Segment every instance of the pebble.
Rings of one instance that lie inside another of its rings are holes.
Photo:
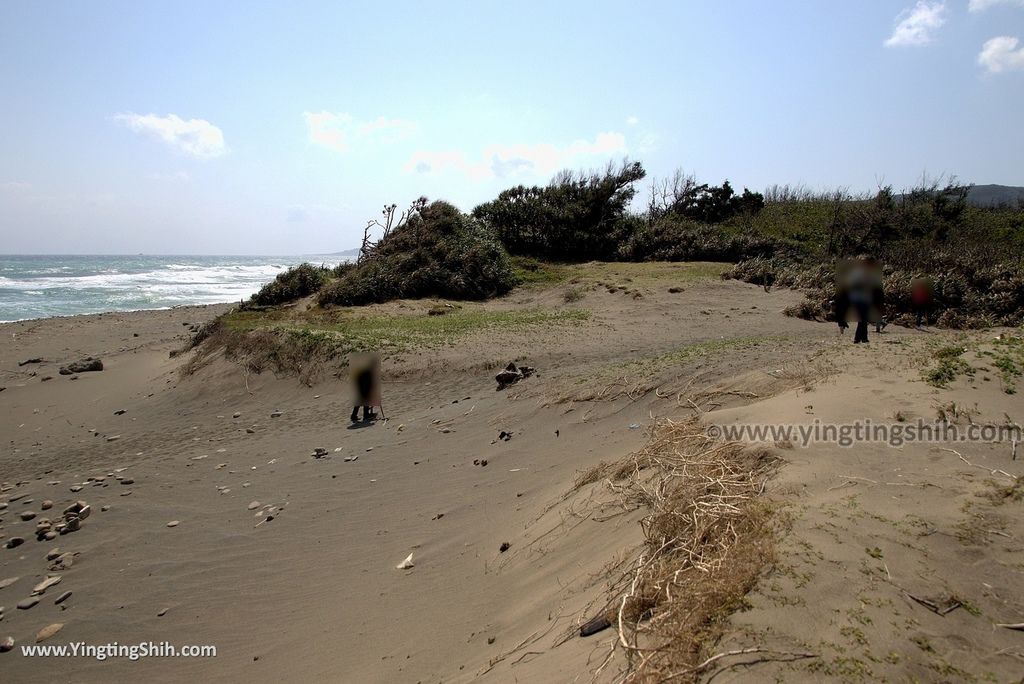
[[[62,576],[56,575],[57,576],[52,576],[45,579],[33,587],[32,593],[36,595],[40,595],[46,592],[49,588],[58,584],[62,581]]]
[[[0,581],[0,589],[3,589],[13,584],[18,581],[21,577],[11,577],[1,580]]]
[[[135,482],[133,478],[123,478],[120,480],[120,484],[125,485],[130,485],[135,483],[133,482]]]
[[[247,428],[246,431],[246,433],[250,434],[254,434],[255,433],[255,429],[251,428]]]
[[[109,510],[110,509],[110,505],[103,505],[100,510],[103,512],[105,512]]]
[[[60,556],[63,552],[57,547],[55,547],[46,554],[46,560],[51,561],[55,559]]]
[[[236,412],[233,414],[233,418],[238,418],[242,415],[241,414],[240,412]]]
[[[20,512],[19,516],[22,521],[29,521],[35,518],[37,514],[33,511],[25,511],[21,513]]]
[[[37,633],[36,638],[36,643],[39,643],[57,634],[63,627],[63,623],[54,623],[44,628]]]
[[[283,412],[279,410],[276,410],[269,415],[273,418],[277,418],[284,414],[283,413]]]
[[[164,608],[157,613],[157,616],[160,617],[164,616],[168,612],[169,608]]]
[[[25,599],[17,603],[16,608],[23,610],[28,610],[38,604],[40,600],[38,597],[33,596]]]
[[[119,440],[122,437],[119,435],[111,435],[106,438],[106,442],[111,442]]]
[[[0,652],[6,652],[10,651],[15,647],[15,641],[12,636],[8,636],[0,640]]]
[[[248,506],[248,510],[254,510],[258,508],[259,508],[260,504],[259,502],[254,500]]]
[[[51,500],[44,500],[41,504],[41,509],[44,510],[48,510],[52,508],[53,506],[53,501]]]
[[[69,488],[71,492],[77,492],[81,491],[83,487],[80,485],[74,485]]]
[[[176,520],[172,520],[167,523],[167,527],[172,528],[178,526],[180,521]]]
[[[6,544],[6,548],[10,549],[19,546],[25,542],[24,538],[15,536],[9,539]]]
[[[56,598],[54,602],[55,605],[60,605],[65,601],[72,596],[72,591],[66,591]]]

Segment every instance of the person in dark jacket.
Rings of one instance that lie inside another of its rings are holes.
[[[840,330],[844,331],[849,327],[848,320],[852,313],[857,322],[854,339],[854,343],[868,343],[868,327],[870,322],[882,320],[878,306],[882,300],[880,271],[876,261],[867,257],[861,257],[855,260],[845,261],[841,263],[837,271],[837,293],[835,303],[835,314]]]
[[[350,359],[350,366],[354,397],[353,402],[354,406],[350,418],[351,422],[357,422],[360,406],[363,410],[363,422],[375,421],[377,417],[373,407],[381,406],[380,367],[380,358],[374,354],[355,354]]]

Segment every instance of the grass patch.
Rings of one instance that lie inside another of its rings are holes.
[[[937,360],[937,364],[923,371],[923,377],[926,382],[934,387],[945,388],[960,375],[970,371],[970,367],[962,357],[966,349],[960,346],[946,346],[935,351],[932,356]]]

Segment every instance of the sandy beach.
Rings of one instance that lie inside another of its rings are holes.
[[[15,682],[179,681],[199,677],[224,681],[441,682],[616,682],[628,660],[614,627],[582,639],[578,629],[612,598],[615,568],[636,558],[646,510],[618,507],[610,478],[576,487],[578,477],[601,462],[618,463],[644,447],[666,419],[706,425],[900,422],[944,416],[958,425],[1024,422],[1024,402],[982,364],[939,389],[921,380],[936,345],[985,344],[1002,330],[966,334],[893,327],[856,347],[832,325],[782,315],[802,294],[687,274],[688,264],[596,266],[570,298],[564,284],[526,288],[478,307],[480,311],[585,311],[586,315],[473,330],[385,354],[383,421],[351,429],[347,377],[330,367],[305,383],[293,375],[253,372],[215,353],[184,375],[194,352],[178,353],[195,329],[228,309],[217,306],[47,319],[0,325],[0,427],[5,447],[0,460],[0,638],[13,637],[16,649],[0,655],[0,680]],[[1018,681],[1024,664],[1024,632],[1006,626],[1024,622],[1020,476],[1024,463],[1005,442],[802,444],[765,442],[780,463],[758,492],[776,511],[774,561],[759,571],[756,584],[722,623],[710,652],[726,655],[680,679],[732,681]],[[89,658],[24,656],[18,648],[59,623],[44,643],[215,645],[216,657]],[[36,541],[40,519],[56,522],[78,500],[91,508],[75,531]],[[440,303],[431,299],[365,307],[373,315],[423,317]],[[537,374],[499,392],[493,376],[510,361],[535,367]],[[59,368],[86,356],[102,359],[103,371],[62,375]],[[26,609],[19,607],[47,577],[55,578]]]

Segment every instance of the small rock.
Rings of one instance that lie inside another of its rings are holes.
[[[236,412],[234,413],[233,414],[233,418],[238,418],[242,415],[241,414],[240,412]]]
[[[173,520],[168,522],[166,526],[170,528],[171,528],[175,527],[179,525],[180,521],[176,520]]]
[[[135,483],[133,482],[135,482],[133,478],[124,478],[120,480],[120,484],[125,485],[130,485]]]
[[[46,556],[46,560],[51,561],[55,559],[60,556],[63,552],[59,548],[55,547],[48,552]]]
[[[62,623],[55,623],[46,627],[39,631],[36,637],[36,643],[39,643],[57,634],[62,629],[63,625]]]
[[[502,553],[506,552],[510,547],[511,546],[509,542],[504,542],[500,545],[499,550],[499,552]]]
[[[157,617],[160,617],[165,616],[169,609],[168,608],[164,608],[157,613]]]
[[[111,442],[119,440],[122,437],[119,435],[111,435],[113,436],[108,436],[106,439],[107,442]]]
[[[82,490],[84,488],[80,485],[74,485],[69,488],[71,492],[78,492]]]
[[[35,518],[37,514],[33,511],[24,511],[18,515],[22,521],[29,521]]]
[[[0,581],[0,589],[3,589],[13,584],[18,581],[21,577],[11,577],[1,580]]]
[[[53,501],[51,500],[44,500],[41,504],[41,509],[44,510],[48,510],[52,508],[53,506]]]
[[[254,510],[260,507],[260,502],[254,500],[247,506],[248,510]]]
[[[0,640],[0,652],[6,652],[10,651],[15,647],[15,641],[12,636],[8,636]]]
[[[15,536],[10,538],[7,542],[5,546],[9,549],[17,547],[24,543],[25,539],[24,538]]]
[[[17,608],[23,610],[28,610],[30,609],[39,603],[40,599],[35,596],[30,597],[19,601],[16,605]]]
[[[62,581],[62,577],[59,575],[52,576],[45,579],[34,586],[32,592],[35,595],[40,595],[45,593],[47,589],[58,584]]]
[[[413,553],[410,553],[405,559],[396,566],[396,569],[409,569],[414,567],[413,558]]]
[[[284,414],[283,413],[283,412],[279,410],[276,410],[270,414],[270,417],[275,418],[277,418]]]
[[[110,510],[110,505],[103,505],[100,510],[102,511],[100,512],[105,512],[109,510]]]
[[[120,409],[116,411],[115,410],[114,415],[122,415],[126,413],[126,410],[124,409]]]
[[[68,375],[85,372],[102,371],[104,367],[100,359],[91,357],[88,357],[59,368],[60,375]]]
[[[72,591],[65,591],[59,596],[55,599],[54,604],[59,605],[65,601],[72,596]]]

